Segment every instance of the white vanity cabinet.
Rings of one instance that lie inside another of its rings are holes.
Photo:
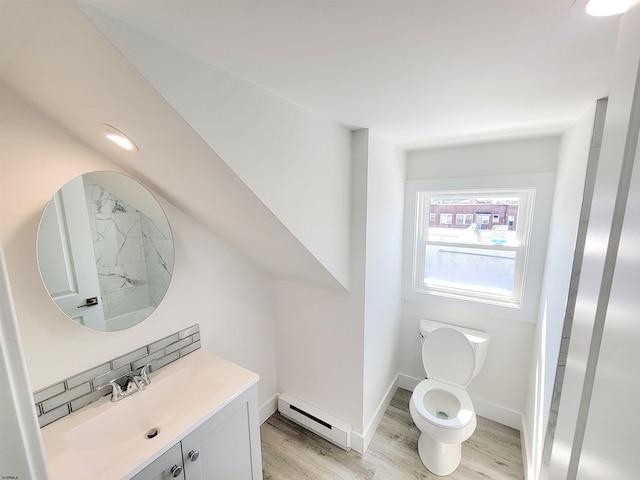
[[[157,459],[143,470],[132,478],[132,480],[166,480],[173,479],[184,480],[184,476],[182,463],[182,450],[180,444],[176,444],[169,450]]]
[[[168,451],[132,478],[132,480],[169,480],[173,478],[189,480],[262,480],[262,467],[257,398],[257,385],[253,385],[188,435]]]
[[[186,480],[262,480],[262,467],[257,398],[257,386],[255,385],[224,408],[213,417],[184,438],[181,442]]]
[[[112,403],[107,396],[42,428],[41,432],[45,448],[50,480],[84,479],[99,480],[169,480],[173,478],[191,480],[262,480],[262,469],[258,406],[258,375],[203,349],[199,349],[152,373],[150,384],[142,391]]]

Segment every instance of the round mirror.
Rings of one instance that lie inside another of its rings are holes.
[[[58,307],[75,322],[100,331],[114,331],[126,329],[140,322],[150,315],[162,300],[170,283],[174,262],[174,245],[170,227],[165,214],[158,202],[146,188],[129,176],[115,172],[91,172],[72,179],[59,190],[45,208],[38,230],[37,245],[38,264],[45,287]]]

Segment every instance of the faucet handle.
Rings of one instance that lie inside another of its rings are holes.
[[[123,391],[121,386],[117,382],[116,380],[113,380],[108,383],[93,388],[93,391],[96,391],[100,389],[108,386],[112,388],[111,395],[111,402],[115,402],[126,396],[126,392]]]
[[[125,396],[126,396],[126,392],[124,392],[119,384],[116,380],[111,380],[108,385],[112,386],[112,394],[111,401],[114,402],[119,400]]]
[[[150,362],[144,365],[140,370],[139,375],[147,386],[148,385],[152,382],[151,381],[149,377],[149,369],[151,365],[157,361],[157,359],[155,359]]]

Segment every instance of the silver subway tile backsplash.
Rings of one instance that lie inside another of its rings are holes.
[[[65,392],[45,400],[41,403],[43,411],[46,413],[64,404],[66,404],[81,396],[91,392],[91,388],[88,382],[67,390]]]
[[[148,364],[150,372],[154,372],[172,362],[196,350],[201,347],[199,328],[196,324],[152,343],[54,384],[38,391],[33,394],[34,401],[40,426],[43,427],[81,408],[90,404],[111,393],[110,388],[102,388],[112,380],[121,380],[126,376]]]
[[[152,369],[157,369],[161,368],[170,363],[178,359],[180,357],[179,356],[178,352],[174,352],[164,357],[157,362],[152,365]]]
[[[176,332],[176,334],[166,337],[149,345],[149,353],[151,353],[164,349],[166,346],[171,344],[180,340],[179,336]]]
[[[67,379],[66,383],[67,389],[73,388],[85,382],[89,381],[102,374],[108,373],[111,369],[109,363],[105,363],[97,367],[95,367],[73,377]]]
[[[69,414],[69,406],[66,404],[54,410],[39,416],[38,419],[41,427],[53,422]]]
[[[180,355],[181,357],[186,355],[194,351],[199,348],[200,348],[200,341],[194,341],[194,342],[187,346],[180,349]]]
[[[112,363],[112,368],[118,368],[122,366],[129,365],[135,360],[139,359],[147,355],[148,351],[148,347],[144,347],[112,360],[111,365]]]
[[[166,353],[172,353],[179,350],[184,347],[185,347],[193,342],[192,341],[191,337],[188,337],[166,347],[165,350]]]
[[[94,378],[92,382],[94,388],[98,388],[107,384],[113,380],[117,380],[123,377],[131,374],[133,370],[131,364],[127,364],[118,368],[112,367],[113,369],[104,374],[98,376]]]
[[[149,365],[149,372],[153,372],[155,370],[160,367],[155,364],[169,353],[171,352],[167,352],[163,349],[141,358],[140,358],[133,362],[133,366],[134,370],[139,369],[146,365]]]
[[[43,389],[39,391],[34,394],[34,400],[36,404],[41,402],[49,398],[59,394],[65,391],[65,381],[58,383]]]
[[[182,339],[196,334],[199,332],[199,328],[198,324],[183,330],[178,333],[180,339]]]

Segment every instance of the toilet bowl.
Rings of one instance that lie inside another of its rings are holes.
[[[421,334],[423,338],[422,353],[423,362],[428,378],[419,383],[414,390],[409,405],[412,418],[421,433],[418,444],[418,452],[423,463],[428,470],[437,475],[443,476],[451,474],[461,463],[461,444],[473,434],[477,424],[475,413],[471,399],[466,391],[466,387],[479,372],[484,361],[489,340],[489,335],[483,332],[474,331],[426,320],[421,322]]]

